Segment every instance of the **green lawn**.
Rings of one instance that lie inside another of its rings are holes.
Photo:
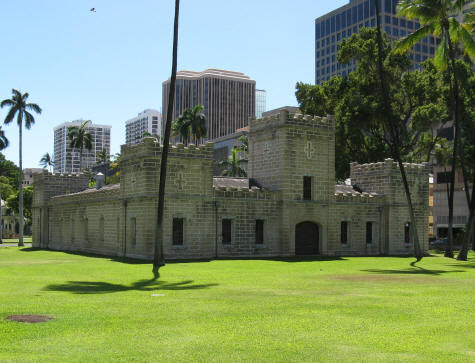
[[[161,279],[151,280],[151,266],[138,261],[119,262],[110,259],[47,251],[36,251],[30,248],[0,248],[0,361],[83,362],[135,361],[228,362],[240,361],[407,362],[475,362],[475,254],[468,263],[439,257],[427,257],[413,268],[411,258],[348,258],[307,261],[283,260],[242,260],[177,263],[170,263],[161,270]],[[4,317],[17,314],[46,314],[55,318],[47,323],[31,324],[6,321]]]
[[[19,242],[19,240],[18,238],[10,239],[4,238],[3,237],[2,242],[6,244],[17,243]],[[24,243],[32,243],[32,238],[31,236],[29,237],[24,237]]]

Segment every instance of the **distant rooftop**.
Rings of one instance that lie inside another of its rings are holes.
[[[185,79],[187,78],[194,79],[208,76],[209,77],[226,78],[253,81],[250,77],[241,72],[240,72],[211,68],[200,72],[187,70],[177,71],[177,78]],[[166,82],[170,82],[169,78]]]

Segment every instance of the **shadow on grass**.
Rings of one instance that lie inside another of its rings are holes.
[[[271,261],[276,261],[292,263],[299,262],[326,261],[340,261],[347,260],[346,258],[337,256],[322,256],[317,255],[313,256],[301,256],[279,257],[261,257],[257,256],[249,257],[222,257],[209,259],[205,258],[197,259],[180,259],[166,260],[166,264],[205,262],[217,261],[221,260],[225,261],[238,260]],[[55,250],[33,247],[26,247],[19,250],[25,252],[45,251],[62,253],[93,258],[106,259],[112,261],[128,264],[151,264],[151,260],[146,260],[126,257],[112,256],[107,256],[93,253],[78,251]]]
[[[168,283],[164,281],[160,281],[154,278],[149,280],[140,280],[130,285],[126,285],[95,281],[69,281],[63,284],[54,284],[48,285],[42,289],[48,291],[52,291],[69,292],[75,294],[102,294],[129,291],[145,291],[168,290],[189,290],[204,289],[219,285],[214,283],[210,284],[193,284],[194,280],[186,280],[174,283]]]
[[[471,262],[467,263],[466,262],[462,262],[459,264],[456,263],[452,264],[446,264],[446,266],[455,267],[471,269],[475,269],[475,262]]]
[[[431,275],[438,276],[449,273],[467,272],[463,270],[431,270],[420,267],[415,265],[415,263],[411,263],[412,268],[399,269],[395,270],[385,269],[370,269],[360,270],[365,272],[381,274],[401,274],[424,275]]]

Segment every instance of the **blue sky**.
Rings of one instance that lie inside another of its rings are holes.
[[[80,118],[89,119],[96,123],[112,125],[111,153],[118,152],[125,139],[125,121],[147,108],[161,109],[161,83],[170,76],[174,0],[23,0],[2,2],[0,17],[0,32],[2,39],[0,62],[0,99],[10,98],[12,87],[30,93],[30,102],[38,103],[43,109],[43,113],[36,117],[36,124],[24,134],[24,167],[38,167],[39,160],[44,153],[53,151],[53,128],[60,123]],[[256,80],[256,86],[267,91],[267,109],[296,104],[294,93],[296,81],[314,82],[314,19],[348,2],[347,0],[326,1],[316,0],[205,0],[199,1],[181,0],[178,70],[203,70],[209,68],[219,68],[243,72]],[[11,143],[10,147],[3,151],[8,159],[18,162],[18,128],[14,124],[3,127]],[[6,109],[0,109],[0,120],[5,119]],[[93,7],[97,8],[95,13],[88,11]]]

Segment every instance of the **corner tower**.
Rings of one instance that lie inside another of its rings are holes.
[[[304,116],[300,114],[291,114],[286,110],[281,110],[279,114],[250,121],[249,134],[249,177],[253,179],[266,189],[282,191],[282,200],[313,200],[328,201],[334,193],[335,175],[335,151],[334,122],[332,117],[320,117]]]

